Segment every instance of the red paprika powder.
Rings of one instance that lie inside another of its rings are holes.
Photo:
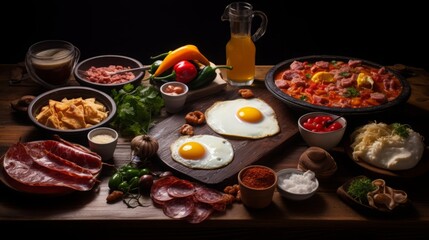
[[[265,168],[261,167],[253,167],[246,170],[246,171],[241,174],[241,180],[243,184],[249,187],[254,188],[260,189],[267,188],[274,184],[275,180],[275,175],[269,170]]]

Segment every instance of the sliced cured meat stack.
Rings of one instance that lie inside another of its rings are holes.
[[[91,190],[98,181],[96,178],[102,167],[101,157],[97,158],[97,154],[86,153],[77,147],[72,147],[57,141],[49,140],[44,141],[39,141],[24,143],[18,142],[10,147],[2,160],[2,165],[1,174],[7,185],[19,191],[42,194],[58,194],[75,191],[86,191]]]
[[[159,179],[152,184],[151,193],[151,198],[157,207],[162,208],[165,215],[175,219],[183,219],[191,223],[199,223],[210,217],[214,211],[219,211],[221,212],[226,210],[226,206],[232,202],[230,197],[226,196],[227,194],[221,192],[196,183],[191,182],[187,180],[180,179],[174,176],[168,176]]]
[[[100,161],[101,157],[92,153],[88,153],[81,148],[77,147],[74,145],[69,145],[58,141],[52,140],[47,140],[43,141],[38,141],[26,143],[26,145],[31,151],[30,155],[33,156],[44,155],[44,149],[64,159],[71,161],[80,166],[89,170],[93,174],[98,173],[101,169],[102,161]]]

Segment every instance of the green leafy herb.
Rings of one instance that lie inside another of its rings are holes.
[[[346,92],[342,95],[345,97],[350,98],[359,96],[359,92],[356,88],[352,87],[348,87],[350,88],[346,88]]]
[[[117,107],[117,113],[112,121],[111,125],[116,128],[125,136],[139,135],[147,133],[150,127],[154,126],[154,117],[159,115],[161,109],[164,105],[164,102],[160,93],[154,86],[145,86],[141,85],[135,88],[132,84],[127,84],[120,91],[113,90],[112,95]]]
[[[407,126],[409,125],[397,123],[392,123],[393,131],[393,133],[402,137],[403,138],[407,138],[409,135],[409,131],[407,130],[411,127]]]
[[[300,100],[305,101],[307,100],[307,96],[303,95],[301,95],[300,98]]]
[[[356,200],[360,202],[361,203],[365,203],[365,205],[368,201],[367,198],[367,193],[368,193],[375,190],[377,188],[376,187],[369,178],[365,177],[361,177],[353,180],[350,184],[347,190],[347,193]]]
[[[311,78],[311,74],[308,73],[305,75],[307,79],[310,79]]]
[[[341,72],[340,75],[344,77],[349,77],[351,74],[348,72]]]

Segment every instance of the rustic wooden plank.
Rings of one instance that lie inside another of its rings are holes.
[[[217,184],[234,175],[242,168],[255,162],[288,142],[298,131],[296,120],[284,103],[272,96],[270,92],[261,87],[252,86],[251,88],[255,95],[268,103],[275,110],[280,129],[280,133],[273,136],[260,139],[251,139],[235,138],[224,136],[223,137],[230,141],[234,149],[234,159],[230,164],[222,168],[213,170],[195,169],[191,169],[178,163],[171,158],[170,146],[177,138],[181,136],[178,130],[185,122],[185,116],[188,112],[198,110],[203,112],[215,102],[240,98],[237,89],[233,89],[229,88],[220,94],[209,96],[187,104],[184,110],[179,113],[172,116],[157,124],[149,133],[159,140],[160,145],[158,155],[163,162],[170,167],[195,179],[204,183],[211,184]],[[212,135],[222,137],[222,136],[216,133],[206,124],[195,127],[195,135],[204,134]]]

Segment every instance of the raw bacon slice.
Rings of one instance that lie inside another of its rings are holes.
[[[176,182],[171,183],[167,190],[168,194],[172,197],[176,197],[178,198],[183,197],[187,197],[192,195],[195,191],[194,185],[190,182],[185,180],[178,179],[180,180],[174,181]]]
[[[209,217],[214,211],[213,207],[210,205],[206,203],[205,203],[198,202],[194,203],[194,211],[187,217],[186,218],[187,221],[191,223],[199,223],[203,221]]]
[[[64,187],[70,188],[75,190],[84,191],[91,190],[95,183],[95,179],[85,179],[73,177],[58,171],[54,171],[48,168],[42,166],[34,162],[32,157],[27,152],[23,144],[21,143],[17,143],[10,147],[6,153],[4,159],[4,169],[11,178],[20,183],[30,186]]]
[[[60,157],[71,161],[84,168],[86,168],[93,174],[97,174],[101,169],[102,164],[101,157],[84,151],[80,148],[71,146],[57,141],[51,140],[47,140],[43,141],[39,141],[29,142],[25,144],[31,151],[30,154],[32,156],[39,156],[44,153],[44,149]]]
[[[180,198],[174,198],[164,203],[163,208],[164,214],[169,217],[173,218],[178,219],[184,218],[190,215],[194,210],[194,202],[192,198],[193,197],[184,197]]]

